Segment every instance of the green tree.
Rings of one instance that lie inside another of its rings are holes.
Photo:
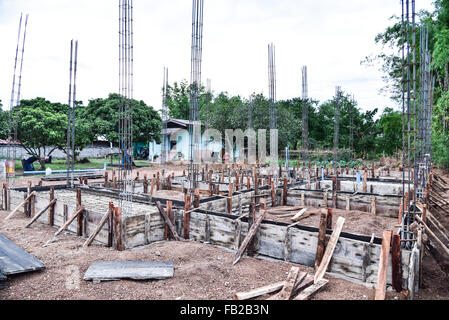
[[[25,150],[31,155],[35,156],[41,164],[41,168],[45,171],[45,157],[49,156],[57,149],[62,149],[66,143],[67,121],[67,116],[63,111],[68,109],[64,105],[57,103],[52,103],[43,98],[36,98],[31,100],[22,100],[20,106],[14,110],[14,116],[17,120],[17,124],[18,140]]]
[[[9,112],[2,109],[2,103],[0,99],[0,139],[6,140],[8,137],[9,115]]]
[[[402,148],[402,113],[398,111],[395,111],[391,108],[385,108],[382,115],[378,121],[377,127],[379,133],[376,139],[376,143],[377,151],[383,153],[388,156],[394,155],[396,151]]]
[[[87,122],[93,137],[103,136],[109,141],[115,143],[119,143],[118,130],[120,105],[125,101],[123,97],[117,94],[111,94],[105,99],[101,98],[90,100],[88,104],[85,108],[81,108],[82,111],[81,116]],[[161,116],[151,106],[147,106],[143,101],[131,100],[126,101],[132,109],[133,127],[133,141],[147,143],[150,141],[156,141],[158,144],[161,140]]]

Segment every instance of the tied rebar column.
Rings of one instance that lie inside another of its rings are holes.
[[[424,204],[425,192],[428,181],[428,175],[430,174],[432,165],[431,148],[431,141],[432,133],[431,118],[433,117],[432,106],[433,102],[432,100],[433,92],[431,68],[431,55],[429,51],[429,25],[420,27],[420,54],[419,59],[420,63],[419,74],[419,93],[417,121],[417,137],[415,178],[414,183],[416,200]]]
[[[161,164],[166,164],[168,160],[168,146],[169,142],[168,140],[170,136],[167,131],[168,113],[168,68],[164,68],[163,84],[162,93],[162,139],[163,139],[162,143],[161,160]]]
[[[276,74],[275,51],[275,47],[272,43],[268,45],[268,67],[269,75],[268,73],[269,83],[269,90],[270,112],[270,129],[277,129],[277,118],[276,95]]]
[[[74,173],[75,151],[75,121],[76,99],[76,79],[77,71],[78,41],[75,41],[75,47],[74,45],[74,41],[72,38],[70,49],[70,61],[69,72],[70,76],[69,83],[69,96],[68,101],[67,120],[68,118],[67,127],[67,143],[66,150],[67,186],[74,188]]]
[[[24,28],[21,51],[21,58],[18,57],[22,34],[22,27],[23,15],[21,12],[19,23],[17,42],[14,64],[14,68],[10,102],[9,109],[8,135],[7,156],[7,161],[15,161],[17,154],[16,150],[18,138],[18,129],[17,112],[20,105],[21,98],[20,94],[21,92],[21,88],[23,64],[25,47],[26,33],[28,21],[28,14],[26,15],[25,20]],[[14,178],[10,176],[9,172],[6,173],[6,182],[10,187],[14,187]],[[19,80],[17,86],[17,96],[16,93],[16,86],[17,64],[20,59],[20,69],[18,78]]]
[[[119,91],[121,98],[119,105],[119,145],[121,153],[121,163],[119,169],[118,179],[120,191],[120,205],[123,215],[128,215],[132,213],[133,190],[132,185],[133,154],[132,121],[133,78],[133,0],[120,0],[119,9]]]
[[[302,149],[304,150],[303,157],[303,161],[308,159],[309,143],[309,139],[308,116],[308,83],[307,66],[302,66],[302,97],[303,103],[302,108]]]
[[[420,112],[421,107],[417,106],[416,65],[416,34],[415,11],[415,1],[411,0],[411,9],[410,6],[410,0],[402,0],[402,43],[401,47],[402,55],[402,86],[403,138],[403,170],[402,183],[403,187],[402,191],[403,201],[402,209],[401,238],[403,241],[402,245],[410,250],[413,246],[413,242],[408,240],[416,239],[410,228],[411,224],[415,221],[415,216],[418,212],[416,207],[417,195],[417,185],[419,173],[420,141],[419,137],[420,133]],[[412,169],[414,174],[414,178],[412,182]],[[413,190],[410,188],[413,182]]]
[[[339,130],[340,106],[342,98],[341,87],[337,85],[336,90],[335,99],[334,103],[335,109],[335,113],[334,134],[334,148],[333,153],[334,163],[336,166],[336,164],[338,160],[338,154],[339,134]]]
[[[191,56],[191,85],[190,104],[189,139],[189,191],[193,199],[194,196],[194,191],[198,186],[198,179],[200,159],[199,155],[201,139],[200,108],[201,78],[202,50],[203,28],[203,14],[204,0],[193,0],[192,13],[192,33]]]

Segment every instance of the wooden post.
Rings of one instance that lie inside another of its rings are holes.
[[[143,190],[144,194],[147,194],[148,192],[148,183],[147,176],[148,175],[144,174],[143,186]]]
[[[8,190],[8,186],[5,182],[3,185],[3,189],[4,195],[3,197],[4,201],[4,210],[7,211],[8,211],[10,206],[9,207]]]
[[[305,206],[305,192],[301,192],[301,206]]]
[[[315,270],[317,269],[321,262],[324,254],[325,248],[325,242],[327,226],[327,217],[328,213],[326,209],[321,209],[320,223],[319,227],[318,242],[316,255],[315,264]]]
[[[336,177],[332,177],[332,207],[335,208],[337,207],[337,179]]]
[[[236,191],[239,191],[239,173],[240,172],[236,171],[236,183],[235,181],[236,185]]]
[[[114,206],[112,202],[109,202],[109,208],[108,227],[108,247],[113,247],[114,233],[114,215],[115,211]]]
[[[115,213],[114,220],[115,224],[114,225],[114,230],[115,246],[116,250],[121,251],[123,251],[122,235],[121,220],[121,208],[119,207],[115,207],[114,209]]]
[[[118,189],[117,177],[115,176],[114,175],[113,180],[114,189]]]
[[[248,174],[247,179],[247,190],[251,189],[250,177]]]
[[[171,176],[169,175],[167,179],[168,179],[167,189],[169,190],[173,189],[171,187]]]
[[[383,233],[382,244],[379,264],[377,284],[375,296],[375,300],[385,300],[386,289],[387,275],[388,263],[388,259],[390,251],[390,246],[392,235],[392,230],[385,230]]]
[[[107,188],[108,188],[108,173],[106,170],[104,177],[104,187]]]
[[[155,183],[155,179],[154,177],[151,181],[151,186],[150,195],[152,196],[154,192]]]
[[[327,229],[332,229],[333,212],[333,209],[331,208],[327,208],[327,224],[326,222]]]
[[[168,217],[170,221],[174,224],[174,217],[172,207],[172,201],[167,201],[166,204],[166,212]],[[169,231],[168,225],[165,225],[165,239],[167,240],[172,239],[172,237]]]
[[[367,173],[367,169],[365,168],[363,180],[363,193],[367,193],[367,179],[368,175]]]
[[[346,197],[346,210],[349,211],[350,211],[350,197],[348,194]]]
[[[79,236],[83,236],[83,228],[84,212],[81,212],[77,217],[77,235]],[[81,189],[76,189],[76,206],[77,210],[80,210],[82,208]]]
[[[276,193],[275,184],[273,181],[271,184],[271,193],[272,203],[272,207],[275,207],[276,205]]]
[[[284,178],[283,181],[283,205],[286,206],[287,206],[287,195],[288,189],[287,182],[287,178]]]
[[[54,209],[54,205],[49,208],[48,222],[50,226],[54,226],[54,215],[55,211]],[[50,202],[54,200],[54,186],[51,186],[50,189]],[[78,191],[77,192],[77,208],[78,210],[81,205],[81,200],[79,200],[79,207],[78,204]],[[78,190],[80,189],[76,189]]]
[[[394,234],[392,240],[392,283],[393,289],[397,291],[397,292],[401,292],[402,290],[402,275],[401,254],[401,250],[400,235],[398,234]]]
[[[371,214],[374,216],[376,216],[376,198],[377,197],[373,196],[371,198]]]
[[[200,204],[200,189],[198,188],[197,187],[194,191],[194,208],[199,208]]]
[[[189,239],[190,218],[191,203],[191,196],[188,194],[185,195],[184,215],[184,239]]]
[[[228,213],[231,214],[232,214],[232,202],[233,188],[233,184],[231,183],[229,184],[229,188],[228,197],[229,197],[227,202],[228,204]]]
[[[157,172],[156,181],[156,190],[159,191],[160,189],[160,174],[161,173]]]
[[[251,201],[249,209],[248,224],[248,230],[250,230],[252,226],[256,219],[256,211],[255,209],[256,205],[253,201],[252,203]],[[248,247],[247,252],[248,256],[254,256],[255,251],[254,244],[254,238],[248,245]]]

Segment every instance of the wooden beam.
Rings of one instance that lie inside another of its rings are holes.
[[[83,236],[83,229],[84,231],[83,224],[83,220],[84,210],[78,215],[77,220],[77,235],[79,236]],[[77,209],[78,211],[81,207],[82,208],[81,189],[76,189],[76,201]]]
[[[375,296],[375,300],[384,300],[386,292],[387,273],[388,267],[388,259],[390,251],[390,244],[392,236],[392,230],[385,230],[383,233],[382,244],[379,264],[378,271],[378,275],[376,291]]]
[[[55,202],[56,204],[57,199],[53,199],[44,209],[37,213],[25,227],[26,228],[30,227],[45,211],[51,207],[54,207]]]
[[[423,221],[420,217],[416,215],[415,218],[415,219],[423,225],[426,231],[431,238],[435,241],[442,247],[444,251],[448,256],[449,258],[449,248],[445,245],[442,242],[431,230]]]
[[[27,198],[12,211],[11,212],[5,219],[5,220],[9,220],[20,208],[21,207],[34,195],[35,195],[35,194],[34,190]],[[7,192],[7,189],[4,190]]]
[[[84,208],[79,208],[72,217],[58,229],[51,240],[48,241],[45,246],[49,243],[56,241],[56,237],[66,229],[84,210]]]
[[[109,202],[109,208],[108,227],[108,247],[113,247],[113,243],[114,227],[114,213],[115,211],[114,206],[112,202]]]
[[[294,215],[295,216],[290,219],[293,221],[298,222],[302,216],[306,213],[307,209],[308,208],[305,208],[303,209]]]
[[[289,273],[285,282],[285,284],[281,291],[277,296],[278,301],[279,300],[290,300],[292,293],[293,290],[299,274],[299,267],[292,267]]]
[[[310,299],[313,295],[323,288],[328,282],[328,280],[326,279],[321,279],[305,289],[297,296],[293,299],[296,300],[306,300]]]
[[[316,285],[318,281],[322,280],[326,272],[326,271],[331,259],[339,238],[341,232],[344,224],[345,220],[343,217],[339,217],[337,221],[335,229],[332,234],[331,236],[325,252],[324,256],[318,269],[315,274],[314,281]]]
[[[233,265],[234,265],[240,260],[248,245],[254,237],[263,220],[263,214],[261,214],[256,221],[251,227],[251,228],[242,243],[234,258],[234,260]]]
[[[180,241],[180,239],[177,233],[175,228],[170,219],[165,212],[159,200],[158,202],[157,200],[156,204],[162,216],[169,228],[169,230],[176,241]]]
[[[83,247],[87,247],[91,245],[97,235],[98,235],[102,228],[108,220],[110,215],[110,210],[109,208],[105,215],[101,219],[99,224],[91,235],[85,242],[83,245]]]
[[[284,287],[285,283],[285,281],[284,281],[272,284],[258,288],[252,290],[247,292],[240,292],[235,294],[234,297],[235,300],[246,300],[260,296],[266,294],[272,293],[280,290]]]

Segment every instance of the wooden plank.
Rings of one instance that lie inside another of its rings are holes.
[[[157,262],[135,261],[107,261],[105,262],[96,262],[90,265],[83,278],[84,280],[107,281],[123,279],[144,280],[155,279],[160,280],[170,278],[172,278],[174,274],[174,266],[173,262]]]
[[[285,282],[285,284],[280,293],[278,294],[277,299],[280,300],[290,300],[292,293],[293,290],[299,274],[299,267],[292,267],[289,273]]]
[[[415,218],[415,219],[423,225],[426,231],[430,237],[440,245],[448,256],[449,258],[449,248],[444,245],[441,241],[430,229],[423,221],[420,217],[416,215]]]
[[[381,252],[379,263],[378,272],[377,284],[375,296],[375,300],[384,300],[386,292],[387,273],[388,265],[388,259],[390,251],[390,244],[392,236],[392,230],[385,230],[383,233]]]
[[[272,293],[280,290],[284,287],[285,283],[285,281],[284,281],[272,284],[263,287],[257,288],[247,292],[240,292],[235,294],[234,297],[235,300],[246,300],[260,296],[266,294]]]
[[[299,221],[300,218],[306,213],[307,209],[308,208],[305,208],[303,209],[294,215],[295,216],[291,218],[291,220],[296,222]]]
[[[39,260],[35,257],[31,255],[24,250],[16,244],[8,239],[4,236],[0,234],[0,270],[2,274],[7,275],[17,274],[27,272],[39,270],[44,269],[45,265]]]
[[[34,191],[21,203],[12,211],[11,212],[5,219],[5,220],[9,220],[20,208],[21,207],[33,196],[35,195],[35,193]]]
[[[167,224],[172,235],[176,241],[180,241],[180,239],[178,235],[174,226],[165,212],[159,200],[158,202],[157,200],[156,205],[164,220],[166,224]]]
[[[345,220],[343,217],[339,217],[336,224],[336,227],[331,236],[325,252],[324,256],[318,269],[315,274],[314,282],[315,284],[323,278],[331,259],[339,238],[341,232],[344,224]]]
[[[85,242],[83,245],[83,247],[88,247],[94,240],[97,235],[98,235],[102,228],[108,220],[110,215],[110,210],[109,208],[105,215],[101,218],[100,222],[94,231],[91,235]]]
[[[248,245],[254,237],[263,220],[263,214],[262,214],[251,227],[247,235],[243,241],[240,247],[235,256],[233,264],[234,265],[238,262],[246,249]]]
[[[310,299],[313,295],[323,288],[328,282],[328,280],[326,279],[321,279],[309,287],[308,287],[302,291],[299,295],[294,298],[294,300],[306,300]]]
[[[48,244],[53,242],[56,241],[56,237],[70,225],[84,210],[84,208],[80,208],[80,209],[76,211],[74,215],[62,226],[58,230],[54,235],[52,239],[47,242],[44,246],[48,245]]]
[[[25,227],[26,228],[30,227],[37,219],[51,207],[54,207],[54,205],[57,201],[57,199],[53,199],[47,206],[35,215]]]

